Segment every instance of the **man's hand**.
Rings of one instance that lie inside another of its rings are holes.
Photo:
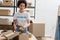
[[[24,31],[24,27],[20,27],[20,30]]]
[[[15,31],[17,27],[14,27],[14,29]]]
[[[17,27],[16,28],[17,22],[17,20],[14,20],[14,25],[13,23],[14,29],[15,31]]]

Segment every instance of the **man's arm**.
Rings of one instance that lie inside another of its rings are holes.
[[[26,26],[29,27],[30,25],[30,20],[27,20],[28,25]]]
[[[13,23],[14,29],[15,30],[16,30],[17,20],[14,20],[14,25]]]
[[[17,20],[16,16],[18,15],[16,14],[14,14],[13,19],[14,21],[13,22],[14,30],[16,30]]]

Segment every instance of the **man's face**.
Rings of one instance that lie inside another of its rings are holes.
[[[19,6],[20,10],[24,10],[25,8],[25,4],[23,3],[22,2]]]

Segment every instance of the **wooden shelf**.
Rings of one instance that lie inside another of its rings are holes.
[[[29,16],[32,17],[34,18],[34,16]]]
[[[35,16],[30,16],[30,17],[35,19]]]
[[[1,7],[16,7],[14,6],[0,6]]]
[[[25,7],[28,8],[36,8],[34,7]],[[19,7],[14,6],[17,8]]]
[[[0,15],[1,16],[6,16],[13,17],[13,15]]]
[[[36,8],[34,7],[26,7],[29,8]]]
[[[5,16],[12,17],[14,16],[12,15],[5,15]],[[33,18],[35,17],[33,16],[29,16]],[[4,15],[0,15],[1,16],[2,16]]]
[[[0,25],[0,30],[13,30],[13,26],[11,25]]]
[[[15,7],[17,6],[0,6],[1,7]],[[28,8],[36,8],[34,7],[25,7]],[[18,8],[19,7],[17,7],[17,8]]]
[[[4,25],[0,24],[0,26],[13,26],[11,25]]]

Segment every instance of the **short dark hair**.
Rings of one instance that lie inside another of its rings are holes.
[[[18,8],[20,4],[23,3],[25,4],[25,9],[27,6],[27,2],[22,0],[20,1],[18,1],[17,6]]]

